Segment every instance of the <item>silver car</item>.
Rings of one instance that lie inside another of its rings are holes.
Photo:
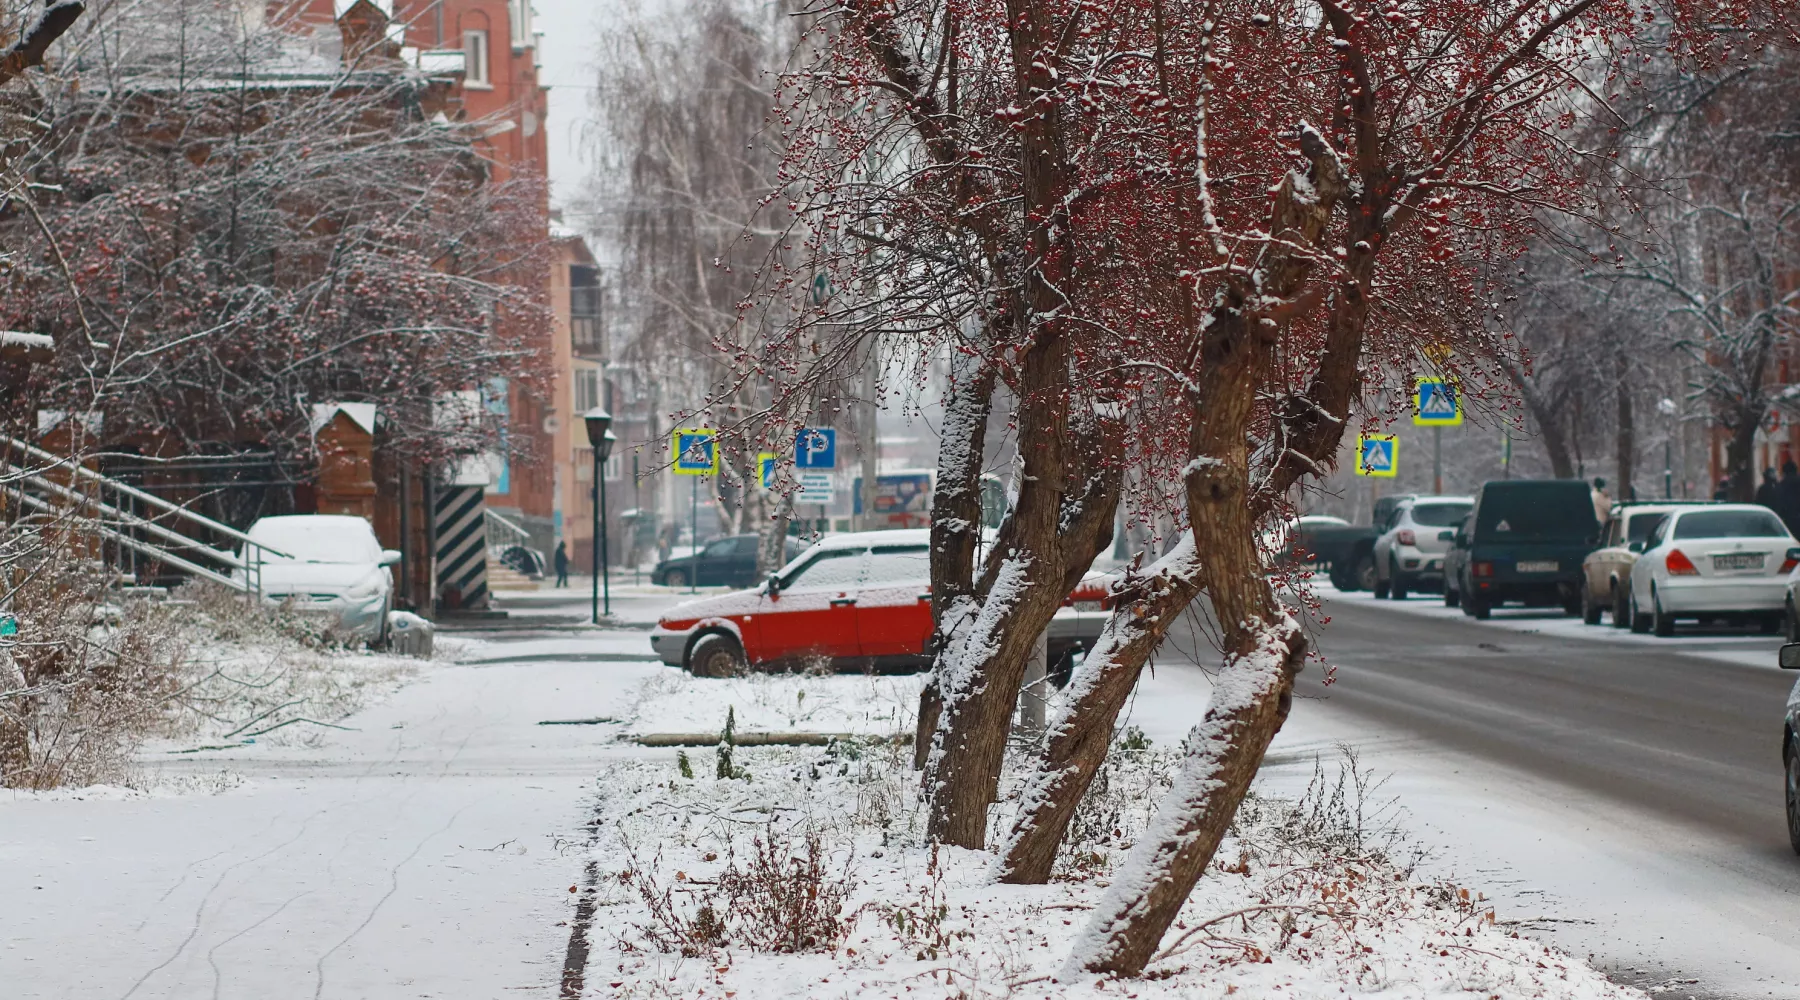
[[[1419,496],[1402,501],[1383,533],[1374,543],[1373,554],[1376,578],[1373,590],[1377,598],[1405,599],[1412,589],[1442,588],[1444,579],[1444,556],[1450,547],[1454,530],[1473,509],[1473,498],[1461,496]]]

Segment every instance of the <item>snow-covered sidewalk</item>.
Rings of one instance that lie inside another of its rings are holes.
[[[555,996],[562,971],[571,903],[592,812],[592,775],[649,752],[614,740],[609,725],[538,725],[543,721],[618,715],[628,707],[636,684],[666,669],[645,659],[631,662],[557,661],[552,650],[537,649],[535,662],[430,666],[383,704],[355,714],[306,744],[254,744],[227,751],[151,755],[142,775],[151,792],[0,793],[0,995],[8,998],[338,997],[347,998]],[[595,634],[595,649],[620,652],[643,635]],[[505,659],[503,638],[469,651],[484,658]]]

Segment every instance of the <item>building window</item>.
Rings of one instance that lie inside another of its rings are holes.
[[[572,351],[585,357],[604,353],[601,338],[601,293],[599,268],[585,265],[571,265],[569,274],[570,286],[570,322]]]
[[[594,368],[576,368],[574,372],[574,408],[577,418],[600,404],[599,370]]]
[[[489,70],[489,39],[487,30],[466,30],[464,34],[464,47],[466,55],[465,85],[481,88],[491,87],[491,80]]]

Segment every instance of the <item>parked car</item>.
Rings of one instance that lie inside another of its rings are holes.
[[[933,631],[929,582],[929,530],[909,529],[838,534],[824,538],[758,587],[682,603],[664,614],[649,638],[654,652],[666,664],[683,667],[698,676],[727,676],[751,667],[780,669],[825,660],[840,668],[906,671],[922,669],[930,663],[929,641]],[[1060,608],[1047,636],[1052,674],[1075,648],[1093,644],[1105,620],[1101,608],[1108,579],[1092,573]]]
[[[1465,527],[1452,536],[1452,561],[1458,572],[1453,584],[1464,612],[1479,619],[1488,617],[1493,608],[1512,601],[1530,606],[1561,606],[1569,615],[1579,612],[1582,559],[1596,546],[1598,529],[1588,485],[1578,480],[1504,480],[1486,482],[1477,493],[1474,508]]]
[[[758,578],[756,569],[759,534],[741,534],[714,539],[697,553],[672,557],[658,562],[651,575],[652,583],[679,588],[691,585],[745,587],[756,585]],[[791,536],[786,539],[784,563],[799,552],[803,544]]]
[[[330,616],[338,633],[379,644],[386,636],[388,616],[394,602],[390,567],[401,560],[401,552],[381,549],[370,523],[357,515],[312,515],[267,516],[254,522],[247,533],[254,542],[286,555],[277,555],[254,547],[248,557],[254,564],[240,571],[254,575],[258,568],[254,563],[260,554],[260,586],[266,601],[287,604],[302,612]]]
[[[1374,542],[1372,563],[1375,569],[1374,594],[1377,598],[1406,599],[1410,590],[1442,587],[1444,580],[1443,555],[1450,547],[1455,528],[1473,509],[1473,498],[1453,496],[1406,497],[1397,504],[1385,530]]]
[[[1784,768],[1785,810],[1791,848],[1800,855],[1800,681],[1790,691],[1786,701],[1781,752]],[[1781,647],[1778,654],[1778,663],[1781,668],[1793,670],[1800,669],[1800,642],[1789,642]]]
[[[1779,630],[1789,593],[1788,576],[1800,562],[1800,548],[1779,517],[1765,507],[1751,504],[1715,504],[1670,512],[1655,528],[1631,572],[1631,630],[1671,636],[1677,619],[1756,621],[1770,634]]]
[[[1582,616],[1586,624],[1599,625],[1603,612],[1610,612],[1613,627],[1624,628],[1630,625],[1630,573],[1649,536],[1668,514],[1678,509],[1709,504],[1709,501],[1626,502],[1614,505],[1602,536],[1601,547],[1583,559]]]
[[[1327,515],[1307,515],[1278,529],[1265,542],[1265,546],[1277,553],[1277,564],[1294,558],[1314,568],[1327,571],[1334,586],[1345,591],[1369,588],[1373,584],[1372,564],[1368,556],[1377,533],[1372,527],[1353,525],[1341,518]]]

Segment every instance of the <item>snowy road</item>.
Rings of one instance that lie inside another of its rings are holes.
[[[229,769],[249,782],[221,793],[82,801],[0,796],[0,991],[7,1000],[34,998],[271,998],[554,997],[557,993],[589,812],[593,776],[612,758],[643,752],[614,744],[608,727],[536,723],[617,714],[626,691],[659,667],[597,657],[644,647],[642,635],[575,639],[503,635],[480,651],[487,663],[436,667],[384,704],[355,715],[314,749],[260,747],[168,758],[165,768],[203,775]]]
[[[1360,748],[1364,763],[1392,777],[1386,792],[1401,798],[1409,826],[1437,850],[1436,864],[1506,890],[1501,917],[1539,917],[1538,933],[1641,984],[1697,977],[1698,984],[1677,983],[1671,996],[1800,998],[1800,862],[1785,842],[1779,745],[1782,704],[1796,677],[1773,666],[1778,639],[1724,631],[1658,640],[1539,613],[1500,611],[1487,623],[1474,622],[1427,596],[1401,604],[1327,592],[1321,648],[1338,670],[1336,684],[1324,688],[1315,668],[1302,677],[1295,713],[1272,753],[1268,781],[1310,774],[1314,752],[1341,739]],[[1192,668],[1167,663],[1164,684]],[[1172,636],[1172,645],[1193,647],[1192,633]]]

